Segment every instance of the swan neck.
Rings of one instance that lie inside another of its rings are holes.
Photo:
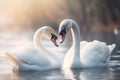
[[[40,31],[38,32],[36,32],[34,36],[33,42],[35,49],[39,50],[40,51],[47,52],[43,47],[41,41],[42,41],[42,37]]]
[[[34,36],[33,41],[33,42],[35,49],[36,49],[41,52],[46,54],[46,55],[48,58],[49,59],[52,61],[55,61],[53,62],[60,60],[55,58],[57,58],[56,55],[52,54],[51,52],[46,50],[42,45],[42,42],[41,42],[45,35],[41,35],[43,34],[42,31],[37,31]]]
[[[73,41],[73,45],[75,49],[74,50],[76,51],[80,50],[80,32],[79,27],[77,23],[73,23],[71,30]],[[80,52],[81,51],[79,51],[79,52]]]

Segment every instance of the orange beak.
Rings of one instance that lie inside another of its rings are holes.
[[[58,45],[55,38],[52,38],[51,40],[54,44],[57,48],[58,46]]]

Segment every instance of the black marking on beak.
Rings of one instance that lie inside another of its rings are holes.
[[[61,36],[61,40],[60,43],[63,43],[66,35],[66,32],[65,27],[64,29],[60,31],[59,35]]]
[[[58,39],[56,35],[52,33],[51,34],[51,39],[54,38],[57,40]]]
[[[64,29],[60,31],[59,35],[63,35],[63,33],[66,33],[65,27]]]
[[[58,46],[58,45],[56,41],[58,39],[56,35],[52,33],[51,34],[51,39],[50,39],[54,44],[57,48]]]

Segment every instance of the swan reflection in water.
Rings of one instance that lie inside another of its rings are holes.
[[[19,77],[21,77],[23,78],[19,80],[118,80],[116,76],[118,76],[113,72],[111,71],[107,68],[96,68],[94,69],[90,68],[88,69],[70,69],[64,70],[66,69],[62,70],[57,69],[59,70],[52,70],[38,71],[34,71],[20,72]]]
[[[62,72],[64,75],[65,79],[67,79],[70,80],[68,79],[72,80],[76,80],[75,77],[75,76],[71,69],[63,69]]]
[[[114,80],[115,78],[114,73],[113,73],[107,68],[98,68],[92,69],[94,68],[91,68],[87,69],[69,69],[68,71],[68,69],[61,72],[64,74],[64,78],[68,80]]]

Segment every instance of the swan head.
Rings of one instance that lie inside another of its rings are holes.
[[[41,28],[37,30],[34,36],[34,41],[36,41],[40,39],[37,39],[41,37],[42,38],[43,37],[49,39],[51,41],[52,41],[53,44],[58,47],[58,45],[56,41],[57,39],[56,33],[54,29],[48,26],[45,26],[41,27]],[[38,41],[38,42],[39,42],[40,41]]]
[[[52,28],[47,26],[45,30],[44,28],[45,32],[44,33],[46,34],[46,38],[50,39],[55,46],[58,47],[58,45],[56,41],[58,38],[57,38],[55,30]]]
[[[60,40],[60,43],[63,43],[65,39],[66,35],[66,34],[70,29],[72,26],[73,20],[69,19],[67,19],[63,20],[60,24],[59,29]]]

